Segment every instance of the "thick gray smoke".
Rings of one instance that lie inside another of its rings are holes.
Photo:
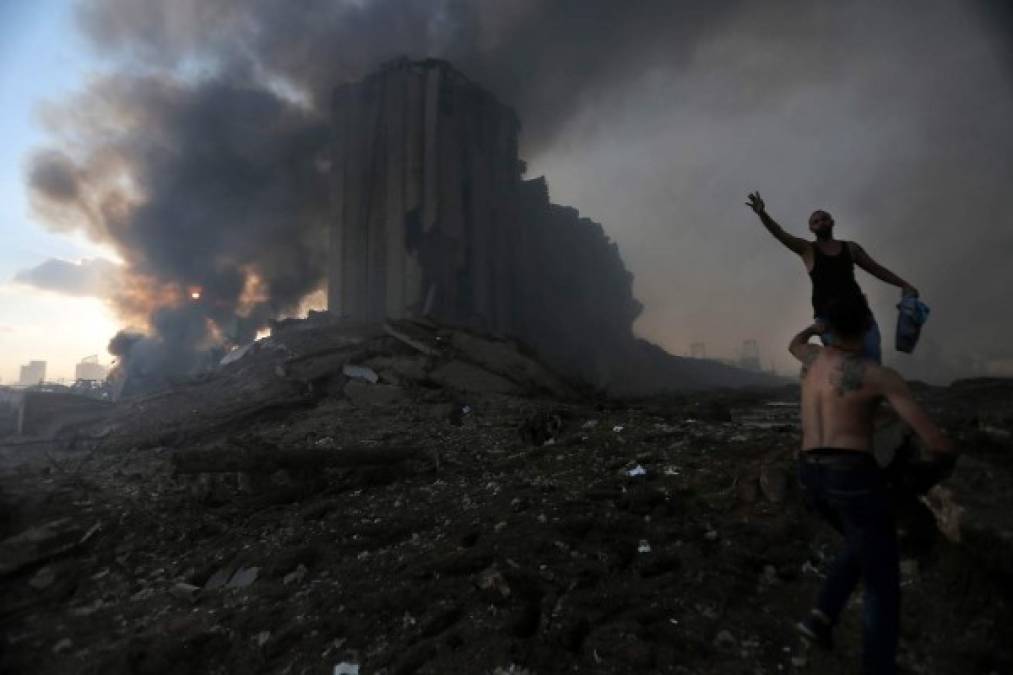
[[[972,337],[953,328],[934,334],[944,346],[922,365],[926,373],[953,367],[955,353],[974,353],[978,360],[1002,358],[1010,321],[990,313],[1005,278],[997,259],[1009,233],[1005,193],[1013,147],[1008,129],[1010,56],[1008,36],[988,22],[1010,17],[1002,3],[815,3],[796,0],[774,3],[575,0],[314,0],[298,3],[251,0],[200,1],[89,0],[79,4],[81,27],[116,67],[76,100],[49,114],[55,143],[35,156],[28,175],[37,208],[55,228],[85,227],[94,238],[113,244],[127,263],[127,286],[117,297],[124,316],[143,319],[159,341],[202,344],[222,333],[241,340],[268,317],[288,311],[323,281],[323,223],[327,210],[327,104],[332,85],[362,76],[388,58],[442,56],[518,110],[524,125],[522,152],[548,174],[555,200],[583,208],[618,240],[647,309],[637,328],[677,354],[696,339],[756,337],[778,351],[806,314],[806,280],[747,223],[740,200],[751,189],[765,190],[775,214],[795,230],[813,208],[828,207],[843,225],[839,236],[856,239],[921,288],[949,323],[987,317]],[[987,230],[986,265],[953,258],[983,249],[966,244],[968,222]],[[975,313],[950,310],[957,298],[969,299]]]
[[[28,174],[35,204],[56,230],[83,226],[94,239],[113,244],[126,262],[126,288],[114,298],[123,315],[149,327],[151,344],[135,340],[167,367],[184,368],[199,360],[193,351],[217,338],[245,341],[269,318],[293,309],[302,298],[322,284],[325,220],[327,212],[327,101],[335,84],[364,76],[384,61],[399,55],[448,57],[538,122],[527,140],[544,141],[597,89],[629,68],[643,68],[687,53],[693,39],[723,14],[719,4],[706,12],[677,10],[662,0],[639,3],[634,11],[608,1],[502,3],[417,0],[290,3],[186,0],[172,3],[97,0],[79,5],[80,24],[98,49],[121,65],[70,104],[48,114],[59,144],[34,156]]]
[[[220,338],[236,342],[248,340],[267,319],[292,309],[321,282],[326,241],[321,225],[326,209],[326,126],[318,116],[257,85],[217,77],[188,86],[159,75],[119,76],[95,85],[78,104],[61,112],[62,123],[85,141],[84,151],[75,157],[66,152],[46,151],[34,156],[29,175],[36,202],[58,228],[82,223],[93,238],[113,244],[126,263],[125,282],[111,294],[124,317],[147,326],[168,352],[160,357],[167,367],[184,367],[196,358],[188,353]],[[41,272],[53,272],[48,268],[21,275],[38,286]]]

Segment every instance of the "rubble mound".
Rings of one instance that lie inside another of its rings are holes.
[[[798,445],[798,387],[689,393],[631,401],[601,399],[558,377],[514,343],[422,322],[356,327],[291,325],[228,359],[216,372],[158,395],[118,402],[108,417],[71,446],[60,437],[37,451],[37,461],[0,465],[0,671],[15,673],[481,673],[854,673],[858,663],[861,611],[846,610],[832,654],[812,651],[793,634],[792,623],[807,612],[840,540],[804,507],[793,478],[793,455]],[[918,501],[902,526],[903,626],[900,660],[913,673],[1010,672],[1013,652],[1004,636],[1010,621],[1010,575],[998,548],[1009,522],[1010,483],[1013,382],[919,389],[919,396],[968,451],[945,487],[964,515],[959,542],[940,534],[934,514]]]

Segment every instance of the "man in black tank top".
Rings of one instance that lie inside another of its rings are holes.
[[[761,195],[757,192],[749,194],[747,205],[757,214],[768,231],[779,241],[802,258],[812,282],[812,303],[816,323],[825,323],[828,304],[839,299],[859,299],[868,309],[868,304],[854,276],[854,268],[856,264],[875,277],[887,283],[900,287],[903,295],[917,295],[918,291],[911,285],[873,260],[857,243],[837,240],[833,237],[834,222],[830,214],[822,210],[814,211],[809,220],[809,229],[816,236],[812,242],[789,234],[767,214]],[[863,339],[863,355],[881,363],[880,332],[870,309],[868,315],[868,327]],[[829,333],[822,333],[821,339],[826,346],[833,340]]]

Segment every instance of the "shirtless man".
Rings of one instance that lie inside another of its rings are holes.
[[[857,243],[837,240],[833,237],[834,222],[830,214],[822,210],[814,211],[809,219],[809,229],[816,236],[812,242],[789,234],[767,214],[761,195],[757,192],[749,194],[747,205],[756,213],[767,230],[785,246],[800,256],[812,281],[812,301],[815,319],[819,322],[825,321],[827,303],[840,298],[866,299],[854,277],[854,265],[858,266],[884,282],[900,287],[903,295],[917,295],[918,291],[903,279],[875,262]],[[867,323],[863,336],[863,354],[877,362],[881,362],[880,332],[873,316],[866,303]],[[824,331],[820,335],[824,345],[830,344],[830,335]]]
[[[825,648],[832,647],[831,632],[860,578],[864,584],[863,647],[863,673],[894,673],[899,619],[899,566],[895,521],[883,476],[872,454],[873,417],[878,404],[885,399],[920,438],[934,460],[928,465],[942,477],[952,470],[955,453],[951,442],[913,399],[907,384],[894,370],[879,365],[863,355],[863,335],[867,328],[867,308],[862,298],[852,297],[828,303],[826,318],[832,338],[829,348],[807,343],[824,329],[814,324],[796,335],[789,344],[790,353],[803,363],[801,381],[802,444],[799,459],[799,476],[807,502],[844,535],[846,544],[833,563],[811,614],[796,626],[801,634]]]

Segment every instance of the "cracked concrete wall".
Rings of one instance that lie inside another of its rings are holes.
[[[340,87],[334,95],[333,217],[330,228],[329,311],[351,322],[365,322],[427,314],[496,331],[505,331],[514,323],[511,262],[515,253],[510,237],[520,176],[517,154],[518,122],[513,112],[444,62],[398,60],[359,83]]]
[[[519,122],[514,112],[442,60],[390,62],[365,80],[338,88],[334,94],[333,216],[330,230],[329,311],[351,324],[426,315],[438,320],[522,339],[557,369],[618,393],[633,394],[675,388],[758,383],[771,378],[744,375],[732,368],[693,365],[633,336],[632,326],[642,307],[632,294],[632,276],[603,228],[571,208],[552,204],[544,177],[525,181],[518,153]]]

